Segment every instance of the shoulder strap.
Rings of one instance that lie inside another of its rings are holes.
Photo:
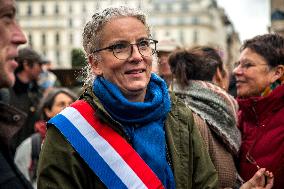
[[[39,154],[40,152],[42,139],[40,133],[35,133],[31,136],[32,146],[32,160],[38,160],[39,158]]]
[[[155,174],[138,154],[130,145],[127,141],[107,125],[101,122],[95,115],[95,110],[86,102],[82,100],[78,100],[48,122],[55,125],[94,172],[108,188],[147,188],[151,189],[164,188],[161,182]]]
[[[29,173],[30,179],[31,181],[35,180],[37,176],[36,173],[38,161],[41,148],[42,138],[40,134],[41,133],[34,133],[31,137],[32,148],[31,157],[31,161],[29,169]]]

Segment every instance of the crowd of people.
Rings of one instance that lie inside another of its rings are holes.
[[[153,39],[146,15],[142,11],[124,6],[107,8],[94,14],[83,29],[82,40],[88,63],[84,69],[85,81],[80,95],[66,88],[55,86],[56,78],[48,69],[50,62],[31,47],[17,48],[27,40],[16,20],[15,0],[0,0],[0,173],[0,189],[41,189],[132,188],[203,189],[207,188],[274,189],[281,189],[284,185],[284,106],[284,38],[277,34],[266,34],[257,36],[247,40],[241,46],[239,59],[235,62],[233,71],[228,70],[222,59],[221,51],[211,46],[197,46],[184,49],[173,40],[167,39],[160,41]],[[229,87],[232,77],[235,82],[236,94],[230,94]]]

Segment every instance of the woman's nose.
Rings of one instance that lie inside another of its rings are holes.
[[[233,69],[233,75],[237,75],[242,73],[242,68],[241,70],[240,65],[239,65]]]
[[[140,52],[139,51],[138,47],[136,45],[132,45],[132,52],[130,58],[129,56],[130,61],[135,61],[139,62],[143,60],[143,58]]]

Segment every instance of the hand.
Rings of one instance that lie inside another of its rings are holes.
[[[243,184],[240,189],[271,189],[273,185],[274,179],[272,172],[267,171],[265,168],[260,168],[254,175],[251,179]]]

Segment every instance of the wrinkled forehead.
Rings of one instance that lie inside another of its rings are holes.
[[[135,16],[130,15],[130,16],[121,15],[117,15],[117,16],[110,17],[110,18],[105,20],[103,24],[101,24],[101,29],[99,30],[104,30],[105,26],[110,25],[108,24],[119,23],[121,24],[115,24],[117,28],[118,27],[121,28],[126,25],[127,25],[129,19],[130,20],[134,20],[141,23],[145,28],[148,34],[149,30],[149,29],[145,23],[137,17]]]
[[[131,16],[118,16],[120,17],[116,17],[112,18],[105,23],[102,28],[100,32],[100,42],[102,42],[107,39],[108,40],[121,40],[127,38],[137,39],[137,37],[141,38],[142,37],[149,37],[149,32],[145,24],[140,20],[135,17]]]
[[[0,4],[1,6],[4,5],[11,5],[15,6],[15,0],[0,0]]]
[[[0,12],[5,10],[6,9],[12,9],[10,8],[15,9],[15,1],[13,0],[0,0]]]

